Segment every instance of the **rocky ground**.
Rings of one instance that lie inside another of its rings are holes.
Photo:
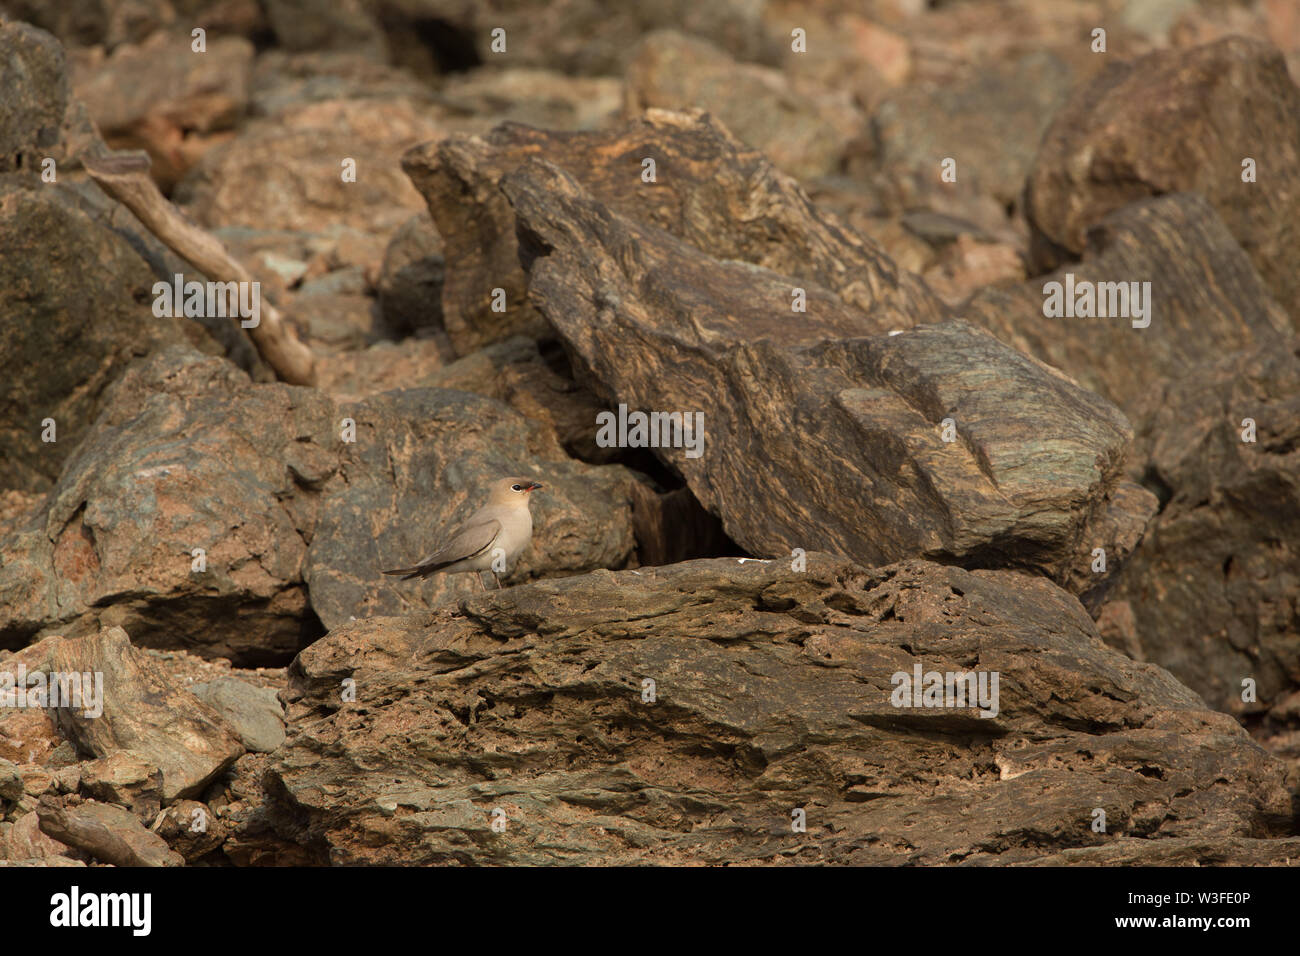
[[[102,707],[0,706],[0,863],[15,865],[595,864],[1280,865],[1300,863],[1300,78],[1300,9],[1288,0],[772,0],[723,3],[391,0],[0,0],[0,705],[20,675],[100,675]],[[463,574],[402,583],[379,572],[427,554],[440,531],[482,504],[484,484],[511,473],[538,479],[532,544],[496,591]],[[258,282],[268,310],[255,330],[218,315],[158,316],[154,283],[175,277]],[[620,408],[703,413],[703,449],[611,447],[597,440],[597,414]],[[1047,315],[1046,283],[1151,282],[1149,321]],[[996,679],[994,699],[948,706],[897,683],[932,671]]]

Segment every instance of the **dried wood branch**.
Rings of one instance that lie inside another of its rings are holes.
[[[253,282],[252,274],[229,253],[220,241],[189,220],[163,196],[150,176],[148,155],[142,152],[117,152],[98,156],[84,156],[83,162],[87,172],[106,193],[127,207],[161,241],[212,281]],[[315,355],[297,336],[276,308],[264,301],[261,305],[259,323],[247,330],[257,350],[282,380],[293,384],[310,385],[316,383]]]

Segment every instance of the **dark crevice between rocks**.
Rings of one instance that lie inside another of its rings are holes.
[[[1157,516],[1163,512],[1168,503],[1174,497],[1174,490],[1160,475],[1157,469],[1149,465],[1144,471],[1140,481],[1141,485],[1156,495],[1158,502]]]
[[[678,481],[661,492],[650,484],[638,483],[633,489],[633,530],[637,543],[636,557],[640,567],[657,567],[694,559],[720,557],[754,557],[728,536],[719,518],[704,509],[689,489]],[[659,471],[667,481],[672,479],[653,456],[640,449],[632,456],[647,469]],[[627,464],[631,468],[649,474],[635,465]],[[641,460],[642,454],[651,461]]]
[[[226,659],[239,668],[282,667],[289,665],[300,651],[326,635],[327,630],[311,606],[262,619],[262,633],[249,635],[249,622],[260,619],[252,611],[267,612],[269,602],[247,602],[234,595],[198,596],[186,601],[151,603],[147,594],[114,594],[96,606],[103,609],[99,623],[121,626],[129,633],[134,646],[164,651],[182,650],[207,659]]]
[[[388,46],[395,65],[407,68],[422,77],[432,71],[441,74],[466,72],[482,65],[473,32],[455,23],[434,17],[410,17],[393,13],[379,16],[380,27],[384,30]]]

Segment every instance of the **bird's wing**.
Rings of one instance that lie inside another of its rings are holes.
[[[384,571],[385,574],[402,574],[410,576],[429,575],[446,566],[482,553],[492,546],[501,530],[501,523],[494,517],[474,521],[457,530],[443,547],[411,567]]]

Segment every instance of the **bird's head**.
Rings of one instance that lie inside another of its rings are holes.
[[[530,479],[519,477],[508,477],[499,480],[493,484],[489,503],[499,505],[509,505],[526,508],[529,496],[532,492],[540,489],[544,486],[539,482]]]

